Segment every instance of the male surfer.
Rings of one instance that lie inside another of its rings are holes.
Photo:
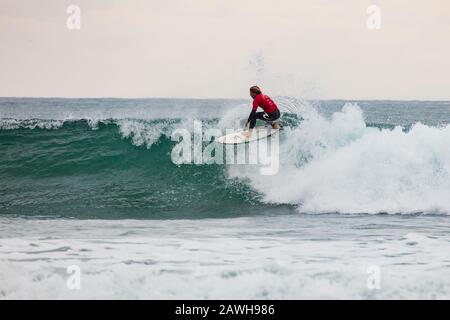
[[[253,99],[253,107],[245,126],[246,128],[253,129],[256,124],[256,120],[259,119],[267,122],[271,124],[273,129],[279,129],[279,124],[280,112],[277,106],[269,96],[263,94],[261,90],[258,86],[252,86],[250,89],[250,95]],[[265,111],[261,112],[256,112],[259,106]]]

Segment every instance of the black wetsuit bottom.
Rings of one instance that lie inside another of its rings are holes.
[[[249,128],[251,129],[255,127],[256,125],[256,121],[257,119],[265,121],[270,123],[280,118],[280,113],[279,109],[278,109],[271,113],[261,112],[256,112],[251,118],[249,124]]]

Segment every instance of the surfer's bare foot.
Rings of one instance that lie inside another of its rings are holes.
[[[241,134],[247,138],[250,138],[252,134],[252,130],[251,129],[249,130],[244,132]]]
[[[273,129],[279,129],[280,127],[278,123],[273,123],[272,126]]]

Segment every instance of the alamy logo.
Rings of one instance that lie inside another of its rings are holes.
[[[69,15],[66,22],[66,25],[69,30],[77,30],[81,29],[81,10],[79,6],[77,5],[71,5],[67,7],[66,13]]]
[[[231,144],[222,144],[215,141],[218,137],[235,132],[233,129],[226,129],[224,132],[215,128],[210,128],[203,131],[202,121],[194,121],[193,132],[185,128],[174,130],[171,135],[171,140],[177,142],[171,153],[171,159],[173,163],[178,165],[189,164],[195,164],[199,165],[206,164],[252,165],[259,165],[261,175],[275,175],[279,169],[279,134],[272,135],[268,138],[264,138],[247,143],[243,143],[235,145]]]
[[[366,283],[369,290],[380,290],[381,288],[381,271],[380,267],[375,265],[372,265],[367,267],[366,271],[369,275],[369,276]]]
[[[70,275],[67,280],[66,283],[68,289],[71,290],[80,290],[81,288],[81,269],[79,266],[75,265],[67,266],[66,273]]]
[[[377,5],[370,5],[367,9],[368,19],[367,17],[366,25],[369,30],[376,30],[381,29],[381,8]]]

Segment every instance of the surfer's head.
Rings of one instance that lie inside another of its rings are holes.
[[[257,97],[255,96],[262,93],[261,89],[257,86],[252,86],[250,89],[250,96],[253,98]]]

